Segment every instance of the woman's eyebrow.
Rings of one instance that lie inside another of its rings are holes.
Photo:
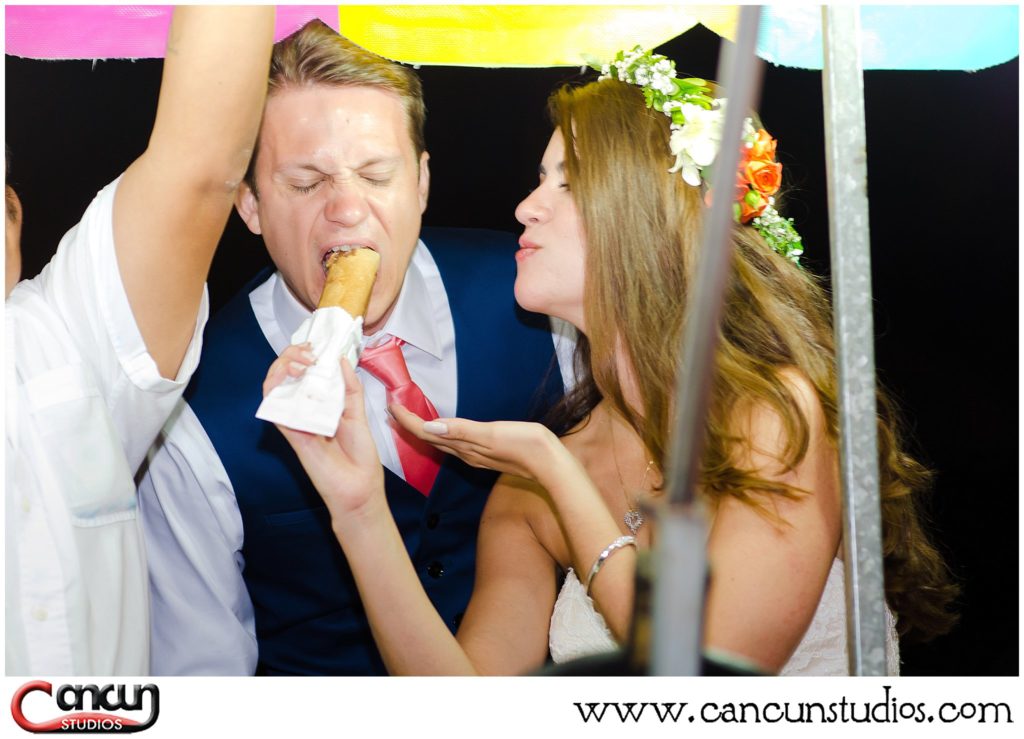
[[[564,165],[564,160],[558,163],[555,168],[560,173],[564,173],[565,166]],[[538,165],[538,174],[542,176],[546,175],[547,171],[543,164]]]

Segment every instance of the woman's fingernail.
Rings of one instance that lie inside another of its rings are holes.
[[[311,363],[316,363],[316,355],[312,351],[308,350],[303,350],[300,354],[301,357]]]
[[[444,422],[436,421],[428,421],[423,423],[423,432],[439,435],[444,435],[448,433],[448,426]]]
[[[300,372],[304,372],[307,370],[308,366],[299,362],[294,361],[290,361],[289,366],[294,370]]]

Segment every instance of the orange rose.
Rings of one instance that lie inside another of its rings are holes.
[[[739,201],[740,207],[740,223],[747,223],[754,218],[760,215],[764,211],[768,204],[767,200],[756,191],[749,190],[745,196]]]
[[[755,135],[755,140],[750,151],[750,155],[752,159],[770,162],[775,159],[776,145],[777,141],[769,135],[766,130],[762,128],[757,131]]]
[[[750,161],[745,169],[746,178],[755,189],[766,196],[771,196],[777,192],[781,184],[782,165],[774,162]]]

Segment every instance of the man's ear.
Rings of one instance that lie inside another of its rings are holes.
[[[418,191],[421,214],[425,211],[428,199],[430,182],[429,161],[429,155],[425,150],[420,156]]]
[[[239,215],[253,234],[260,235],[262,233],[260,224],[258,208],[258,201],[252,190],[246,182],[242,182],[237,191],[235,201],[235,206]]]
[[[13,188],[6,184],[5,189],[5,223],[6,227],[5,236],[5,299],[9,296],[13,288],[20,279],[22,259],[20,245],[23,215],[21,202]]]

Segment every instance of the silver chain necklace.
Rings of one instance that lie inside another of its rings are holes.
[[[625,486],[618,461],[614,430],[614,424],[609,410],[609,424],[613,458],[620,486],[626,505],[626,510],[623,516],[623,522],[634,538],[646,520],[638,504],[638,496],[634,496],[631,502]],[[638,489],[643,492],[650,470],[654,464],[654,460],[648,460]]]

